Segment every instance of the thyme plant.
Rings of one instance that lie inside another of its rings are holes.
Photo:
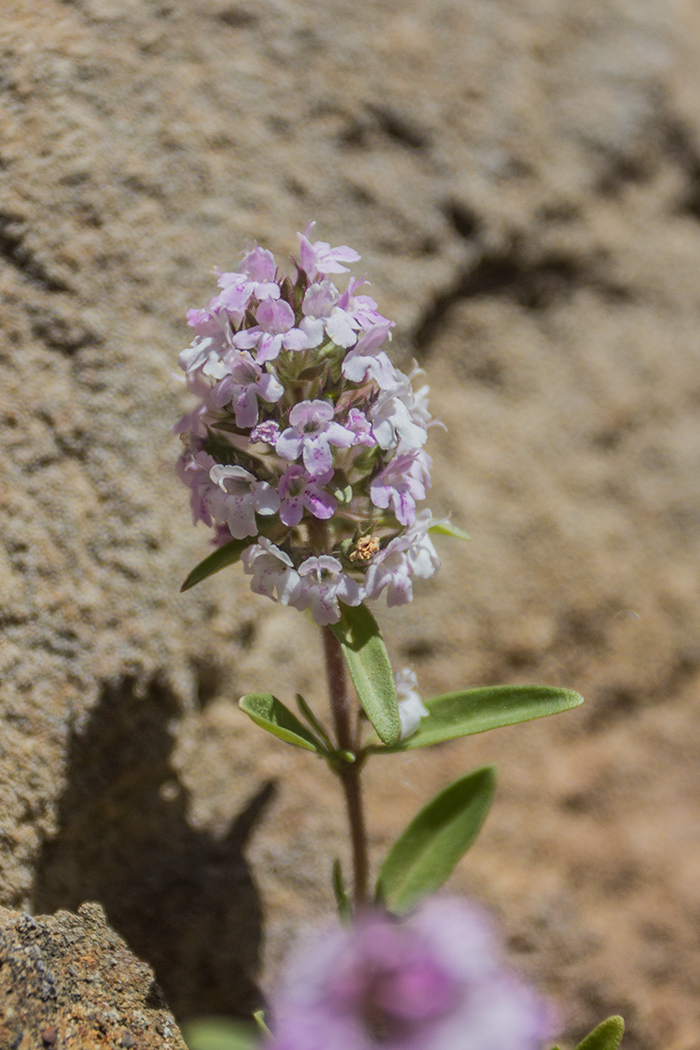
[[[433,425],[423,371],[399,372],[387,352],[394,326],[353,276],[342,291],[333,282],[361,257],[353,249],[313,240],[312,223],[301,236],[291,275],[281,272],[271,252],[255,245],[234,271],[218,274],[218,292],[205,307],[187,313],[195,338],[178,360],[197,405],[174,428],[183,445],[176,472],[189,489],[192,518],[212,528],[214,550],[187,576],[183,591],[239,561],[254,593],[311,615],[323,636],[331,725],[298,694],[295,710],[268,692],[245,695],[239,705],[253,722],[285,743],[317,753],[340,782],[345,799],[352,859],[352,889],[348,892],[339,860],[332,868],[340,924],[308,941],[291,962],[263,1037],[278,1050],[530,1050],[545,1046],[555,1027],[550,1009],[501,963],[489,923],[475,905],[435,895],[475,839],[490,809],[496,781],[492,766],[470,771],[445,788],[417,814],[396,841],[373,878],[369,864],[361,777],[368,761],[568,710],[583,702],[575,691],[541,686],[500,686],[458,691],[422,700],[410,669],[393,670],[370,602],[398,606],[413,601],[415,582],[432,577],[440,567],[434,537],[467,538],[461,529],[424,508],[432,463],[425,447]],[[622,1034],[622,1019],[611,1017],[586,1038],[578,1050],[616,1050]]]

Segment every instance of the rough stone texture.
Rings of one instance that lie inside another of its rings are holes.
[[[61,910],[54,916],[33,917],[0,908],[0,1046],[10,1050],[185,1050],[185,1045],[148,966],[136,959],[121,939],[106,925],[104,913],[98,904],[83,904],[77,916]]]
[[[578,687],[589,704],[579,713],[381,765],[370,774],[375,857],[428,793],[478,761],[500,760],[501,787],[487,829],[451,884],[496,907],[515,959],[560,1002],[564,1032],[573,1039],[607,1012],[627,1013],[629,1048],[694,1048],[700,1026],[698,773],[700,348],[700,12],[691,0],[363,0],[259,0],[4,0],[0,64],[0,281],[2,454],[0,556],[2,710],[0,890],[6,906],[50,910],[98,898],[121,935],[151,962],[177,1016],[204,1010],[245,1014],[259,1000],[254,978],[261,951],[261,897],[265,902],[266,980],[271,980],[297,924],[330,905],[328,859],[343,848],[340,801],[319,764],[286,750],[245,722],[231,701],[253,687],[322,702],[318,642],[304,618],[253,597],[233,570],[180,597],[178,583],[206,550],[205,535],[189,528],[184,491],[172,481],[169,424],[188,402],[169,374],[187,337],[182,312],[211,293],[213,265],[230,266],[247,236],[283,252],[294,248],[294,232],[315,217],[324,238],[358,247],[384,311],[399,320],[398,354],[423,362],[449,431],[434,432],[435,508],[453,513],[475,541],[443,546],[445,570],[409,610],[381,616],[393,655],[415,666],[425,693],[495,681],[541,681]],[[270,779],[283,788],[244,859],[243,849],[268,796]]]

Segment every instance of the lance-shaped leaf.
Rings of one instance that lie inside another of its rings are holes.
[[[432,534],[444,535],[465,540],[470,540],[471,538],[466,532],[454,524],[448,519],[433,522],[428,531]]]
[[[343,605],[341,621],[331,627],[340,643],[359,699],[378,736],[385,744],[390,745],[398,741],[401,729],[395,683],[388,655],[378,626],[372,614],[366,606],[362,604],[354,608]]]
[[[443,695],[423,702],[430,714],[421,719],[419,727],[414,734],[390,747],[376,747],[377,754],[408,750],[426,746],[566,711],[583,703],[583,698],[576,692],[562,688],[520,685],[512,686],[505,685],[456,692]]]
[[[618,1015],[614,1015],[602,1022],[578,1044],[576,1050],[618,1050],[624,1031],[624,1019]]]
[[[483,767],[457,780],[441,792],[418,813],[393,846],[382,866],[377,883],[377,896],[392,911],[399,914],[409,911],[423,898],[441,887],[475,839],[483,824],[492,803],[496,781],[495,768]]]
[[[309,750],[325,753],[325,749],[322,744],[296,716],[296,715],[272,694],[247,694],[240,699],[239,706],[259,726],[280,739]]]
[[[186,591],[200,582],[239,560],[244,549],[256,541],[253,537],[240,540],[234,539],[215,550],[196,566],[189,574],[181,587],[181,592]]]

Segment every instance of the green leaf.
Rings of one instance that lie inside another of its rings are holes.
[[[321,739],[329,751],[332,751],[334,746],[325,728],[302,696],[296,693],[296,702],[300,712],[320,739]]]
[[[512,686],[504,685],[456,692],[442,695],[423,702],[430,714],[422,719],[418,729],[412,736],[389,747],[377,746],[374,750],[378,754],[409,750],[434,744],[566,711],[582,704],[584,699],[577,693],[570,690],[553,687],[520,685]]]
[[[617,1050],[621,1042],[625,1027],[623,1018],[618,1015],[614,1015],[601,1023],[578,1044],[576,1050]]]
[[[220,571],[224,568],[238,561],[243,550],[256,541],[253,537],[240,540],[234,539],[214,551],[196,566],[188,575],[181,588],[181,592],[186,591],[208,577]]]
[[[483,824],[492,803],[496,781],[495,768],[490,766],[476,770],[452,783],[423,808],[407,827],[391,849],[380,871],[377,883],[377,898],[384,901],[390,910],[399,914],[409,911],[424,897],[438,890],[474,841]]]
[[[271,694],[247,694],[240,699],[239,706],[255,723],[280,739],[309,750],[325,753],[325,747],[284,704]]]
[[[341,866],[340,861],[336,858],[333,863],[332,876],[333,888],[336,901],[339,919],[345,925],[350,925],[352,920],[352,911],[349,896],[346,888]]]
[[[433,534],[444,535],[464,540],[470,540],[471,538],[466,532],[448,520],[434,522],[430,527],[428,532]]]
[[[252,1016],[260,1031],[267,1037],[271,1037],[272,1033],[266,1023],[265,1018],[265,1011],[262,1009],[254,1012]]]
[[[189,1050],[251,1050],[259,1044],[260,1036],[254,1025],[224,1017],[213,1016],[200,1018],[183,1023],[181,1031]]]
[[[396,744],[400,735],[400,723],[395,684],[390,662],[379,628],[370,610],[363,604],[353,608],[343,605],[341,621],[331,627],[340,643],[359,699],[379,738],[387,745]]]

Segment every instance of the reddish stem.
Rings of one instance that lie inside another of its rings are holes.
[[[344,792],[351,837],[354,880],[354,900],[356,908],[363,908],[367,902],[368,864],[367,838],[363,810],[359,764],[341,761],[338,770]],[[330,627],[322,628],[331,708],[339,750],[353,751],[355,746],[351,724],[352,712],[347,687],[345,664],[340,644]]]

